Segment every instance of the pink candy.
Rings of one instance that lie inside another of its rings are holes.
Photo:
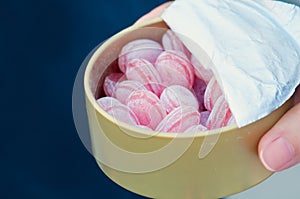
[[[206,109],[210,111],[212,110],[214,105],[219,97],[222,95],[222,91],[218,84],[218,83],[214,76],[209,82],[206,89],[204,96],[204,104]]]
[[[194,133],[206,131],[208,129],[206,127],[200,124],[198,125],[194,125],[190,127],[186,130],[185,131],[184,133]]]
[[[184,106],[176,108],[167,115],[159,124],[155,130],[161,132],[174,132],[181,133],[183,132],[191,126],[196,125],[198,125],[200,121],[200,114],[197,109],[194,108],[190,106]]]
[[[146,90],[146,88],[139,82],[131,80],[126,80],[119,83],[115,86],[115,90],[113,94],[113,96],[117,99],[122,103],[125,104],[128,97],[132,93],[137,90]]]
[[[161,79],[156,69],[151,63],[144,59],[132,59],[132,60],[128,62],[127,66],[126,75],[127,79],[137,81],[141,83],[147,88],[151,91],[158,95],[162,92],[163,87],[161,84]]]
[[[234,116],[232,115],[228,120],[227,124],[225,125],[228,126],[236,124],[236,122]]]
[[[121,105],[115,106],[114,106],[110,109],[106,111],[111,115],[117,120],[124,122],[131,125],[138,125],[139,123],[138,119],[132,111],[132,110],[128,109],[130,108],[122,104]]]
[[[191,57],[191,62],[194,67],[195,75],[198,78],[204,80],[207,84],[213,76],[213,74],[211,70],[207,69],[205,69],[202,65],[193,54]]]
[[[103,89],[106,96],[97,100],[98,104],[109,114],[118,120],[145,130],[160,132],[195,133],[235,124],[235,120],[231,112],[220,87],[211,70],[205,69],[197,59],[192,55],[173,31],[169,30],[162,36],[162,45],[155,41],[147,39],[142,39],[131,41],[122,48],[118,60],[119,72],[112,73],[105,78],[103,85]]]
[[[161,104],[162,104],[168,114],[170,112],[175,108],[176,108],[180,106],[193,106],[197,111],[199,107],[198,102],[196,98],[192,92],[186,88],[182,86],[178,85],[172,85],[174,86],[170,86],[164,89],[160,97]]]
[[[158,57],[155,64],[156,68],[158,72],[162,78],[162,81],[165,86],[178,85],[184,86],[185,87],[189,89],[191,89],[194,81],[194,74],[193,67],[187,57],[182,52],[178,51],[163,51]]]
[[[209,117],[207,121],[207,127],[209,130],[219,128],[226,126],[228,122],[232,115],[232,114],[229,108],[228,104],[225,99],[223,95],[217,99],[217,100]]]
[[[104,91],[107,96],[112,96],[115,89],[115,85],[120,81],[125,80],[126,77],[125,76],[123,73],[113,73],[109,75],[105,78],[105,79],[103,87]]]
[[[168,29],[164,35],[163,34],[162,40],[162,44],[164,49],[167,50],[171,50],[180,51],[185,54],[188,58],[192,55],[191,54],[184,44],[181,41],[175,33],[174,31],[169,30]]]
[[[123,47],[120,53],[118,61],[119,67],[122,72],[125,73],[128,62],[135,58],[142,58],[147,60],[151,63],[155,63],[157,57],[163,50],[162,46],[157,42],[152,40],[146,39],[138,39],[140,40],[135,40],[130,42]]]
[[[99,105],[109,114],[115,118],[115,119],[126,123],[132,125],[139,125],[139,123],[138,119],[132,110],[128,107],[119,102],[115,99],[110,97],[106,97],[98,100]]]
[[[155,129],[159,122],[165,117],[166,113],[161,104],[159,99],[155,94],[150,91],[146,90],[137,90],[131,94],[127,99],[127,106],[134,112],[138,119],[141,125],[143,125],[148,127],[152,129]]]
[[[97,101],[97,102],[101,107],[102,109],[106,111],[110,109],[110,108],[114,106],[119,105],[122,103],[116,99],[112,97],[101,97],[103,98],[99,98]]]

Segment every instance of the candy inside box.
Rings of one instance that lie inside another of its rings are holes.
[[[169,28],[160,18],[139,25],[134,25],[120,32],[107,40],[96,49],[87,64],[84,79],[84,86],[93,154],[101,170],[112,180],[124,188],[141,195],[152,198],[170,198],[174,199],[191,198],[207,199],[225,197],[245,190],[261,182],[272,174],[263,167],[259,160],[257,152],[257,146],[260,139],[293,104],[290,100],[266,117],[247,126],[239,128],[235,125],[229,125],[225,127],[209,130],[202,132],[186,133],[178,132],[174,133],[166,132],[160,132],[147,128],[142,128],[117,120],[99,106],[97,99],[105,96],[103,85],[106,77],[113,73],[120,72],[118,65],[118,58],[122,49],[127,43],[139,39],[150,39],[160,43],[163,36]]]

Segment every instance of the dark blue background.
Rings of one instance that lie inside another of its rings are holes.
[[[104,40],[133,23],[138,18],[148,11],[166,1],[160,0],[112,0],[108,1],[98,0],[73,1],[69,0],[51,0],[41,1],[37,0],[15,1],[0,1],[0,50],[1,75],[0,79],[1,97],[1,139],[0,150],[1,160],[0,165],[1,173],[0,180],[1,184],[0,193],[0,198],[28,198],[32,199],[39,198],[75,199],[80,198],[143,198],[120,187],[108,179],[97,166],[93,158],[84,147],[77,134],[72,117],[72,95],[73,83],[77,72],[83,60],[92,49]]]

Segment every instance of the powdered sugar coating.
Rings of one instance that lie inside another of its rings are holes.
[[[111,97],[105,97],[97,100],[98,104],[109,114],[114,117],[117,121],[121,121],[131,125],[139,125],[139,123],[138,119],[134,113],[131,109],[120,102],[116,99]]]
[[[108,113],[114,117],[115,119],[126,123],[132,125],[137,125],[139,124],[139,120],[138,119],[132,110],[128,107],[123,104],[119,104],[121,105],[112,106],[109,110],[108,108],[107,113]]]
[[[204,96],[204,105],[207,110],[212,111],[213,108],[215,103],[216,103],[217,99],[222,95],[222,91],[218,84],[218,83],[215,77],[213,77],[209,82],[206,89]]]
[[[160,97],[160,100],[162,105],[165,109],[167,113],[171,112],[174,109],[180,106],[193,106],[197,111],[199,107],[198,102],[195,96],[191,91],[184,87],[179,85],[173,85],[164,89]]]
[[[158,57],[155,64],[157,70],[162,79],[163,84],[166,86],[176,85],[180,85],[185,87],[189,89],[191,89],[194,81],[194,73],[193,68],[190,62],[186,56],[182,52],[178,51],[173,51],[169,50],[161,53]]]
[[[170,30],[167,30],[165,34],[162,37],[162,44],[164,49],[167,50],[171,50],[180,51],[186,55],[189,59],[191,57],[191,53],[190,52],[179,38],[174,31]]]
[[[122,48],[118,62],[121,72],[113,72],[104,79],[103,88],[106,96],[99,99],[97,101],[101,107],[116,119],[141,128],[154,130],[161,132],[199,132],[234,124],[236,123],[233,117],[216,79],[210,70],[206,70],[194,56],[188,51],[180,40],[173,31],[167,31],[163,36],[162,41],[164,48],[158,42],[147,39],[141,39],[130,42]]]
[[[191,64],[193,65],[195,74],[196,77],[203,80],[207,83],[208,83],[213,76],[213,74],[211,70],[209,69],[205,69],[202,65],[194,55],[191,55]]]
[[[144,59],[132,59],[132,60],[128,62],[126,73],[125,73],[128,80],[133,80],[137,81],[141,83],[149,90],[157,94],[161,93],[163,88],[161,85],[162,80],[155,67],[148,61]]]
[[[126,80],[119,83],[115,86],[115,91],[113,95],[116,99],[118,99],[121,103],[125,104],[128,97],[133,92],[137,90],[146,90],[146,89],[143,85],[143,84],[137,81],[131,80]]]
[[[114,92],[116,84],[121,81],[125,80],[126,78],[124,74],[122,73],[111,73],[110,75],[106,76],[105,81],[104,79],[103,89],[107,97],[108,96],[112,96]]]
[[[200,120],[200,113],[194,108],[190,106],[184,106],[176,108],[167,115],[159,124],[155,130],[159,132],[174,132],[181,133],[183,132],[191,126],[199,124]]]
[[[209,117],[207,121],[207,125],[206,125],[209,130],[223,127],[227,125],[229,119],[231,118],[232,114],[229,108],[228,104],[225,99],[223,95],[217,99],[217,100]]]
[[[186,130],[185,129],[184,133],[197,133],[207,131],[207,128],[201,124],[197,125],[194,125],[190,127]]]
[[[99,98],[97,101],[97,102],[103,110],[107,111],[108,110],[113,106],[117,105],[122,104],[120,101],[115,98],[107,96],[105,97]]]
[[[236,123],[236,121],[233,115],[228,119],[228,121],[226,125],[227,126],[235,125]]]
[[[120,55],[119,53],[118,63],[120,70],[124,73],[126,72],[126,68],[129,61],[136,58],[141,58],[145,59],[151,63],[155,63],[156,59],[158,56],[163,50],[162,45],[157,42],[153,40],[147,39],[137,39],[139,40],[134,40],[126,44],[121,50]]]
[[[141,125],[147,126],[148,127],[152,129],[155,129],[158,124],[166,115],[166,113],[161,104],[159,99],[155,94],[150,91],[146,90],[135,90],[127,99],[126,105],[134,112],[138,119]]]

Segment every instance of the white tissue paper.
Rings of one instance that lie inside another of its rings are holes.
[[[204,51],[210,61],[203,61],[202,63],[205,68],[211,68],[217,78],[219,83],[222,88],[229,105],[239,127],[244,126],[264,117],[279,107],[290,98],[293,94],[300,81],[300,11],[299,7],[289,4],[280,2],[256,0],[177,0],[165,10],[162,16],[163,20],[169,25],[172,30],[176,32],[188,48],[200,61]],[[186,36],[191,40],[185,39]]]

